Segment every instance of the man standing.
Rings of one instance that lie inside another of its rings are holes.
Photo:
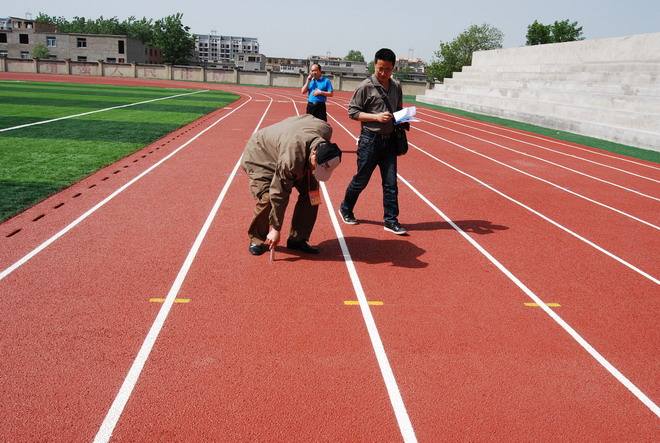
[[[320,65],[316,63],[311,65],[309,74],[306,81],[301,90],[301,93],[308,94],[308,100],[306,112],[324,121],[327,121],[326,104],[327,97],[333,97],[333,89],[332,84],[328,78],[322,75],[322,70]]]
[[[388,108],[397,111],[402,109],[402,91],[399,83],[391,78],[396,59],[394,52],[386,47],[376,51],[374,65],[375,73],[360,83],[355,91],[348,108],[349,117],[361,122],[361,132],[358,143],[357,156],[357,172],[349,184],[339,210],[342,220],[348,224],[358,224],[353,211],[360,194],[367,185],[375,168],[379,167],[382,181],[384,216],[384,229],[400,236],[408,231],[399,224],[398,217],[397,157],[394,142],[394,118]],[[389,108],[383,97],[390,103]]]
[[[309,115],[288,118],[258,131],[249,139],[243,154],[241,165],[249,177],[250,190],[256,201],[253,219],[247,231],[250,239],[249,252],[253,255],[261,255],[278,244],[284,216],[291,192],[295,186],[299,194],[292,220],[292,225],[287,242],[287,248],[315,254],[320,250],[307,244],[316,220],[320,201],[318,181],[326,181],[341,161],[341,151],[336,144],[330,142],[332,130],[329,124]]]

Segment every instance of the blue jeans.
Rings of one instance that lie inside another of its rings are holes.
[[[397,170],[397,158],[392,138],[385,138],[373,132],[363,128],[360,135],[357,152],[357,173],[353,177],[347,188],[344,199],[340,207],[342,211],[352,213],[360,194],[366,187],[376,166],[380,169],[383,193],[384,221],[388,223],[396,223],[399,212],[398,203]]]

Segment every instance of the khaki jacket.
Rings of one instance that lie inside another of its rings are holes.
[[[295,183],[303,179],[307,180],[307,176],[310,169],[309,160],[310,151],[323,141],[331,141],[332,129],[328,123],[307,114],[301,116],[290,117],[280,122],[257,131],[249,140],[243,154],[241,165],[250,178],[254,196],[259,199],[262,193],[268,190],[272,207],[269,218],[270,225],[280,231],[290,195]]]

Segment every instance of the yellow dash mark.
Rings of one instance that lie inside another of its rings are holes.
[[[188,298],[176,298],[174,302],[175,303],[188,303],[192,300]],[[165,298],[151,298],[150,297],[149,302],[156,303],[163,303],[165,300]]]
[[[558,303],[547,303],[545,304],[549,307],[560,307],[562,306]],[[539,307],[539,305],[535,303],[531,303],[524,303],[525,306],[530,307]]]
[[[343,302],[346,305],[359,305],[359,301],[355,300],[347,300]],[[381,301],[368,301],[368,305],[382,306],[384,303]]]

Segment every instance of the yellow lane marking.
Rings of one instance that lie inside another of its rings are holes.
[[[192,300],[188,298],[176,298],[174,302],[175,303],[188,303]],[[163,303],[165,300],[165,298],[151,298],[150,297],[149,302],[156,303]]]
[[[359,305],[359,301],[357,300],[346,300],[345,302],[344,300],[344,305]],[[368,301],[369,306],[370,305],[381,306],[384,304],[383,301]]]
[[[554,303],[550,302],[552,303],[544,303],[549,307],[560,307],[562,306],[558,303]],[[531,303],[524,303],[525,306],[530,307],[539,307],[539,305],[535,303],[529,302]]]

